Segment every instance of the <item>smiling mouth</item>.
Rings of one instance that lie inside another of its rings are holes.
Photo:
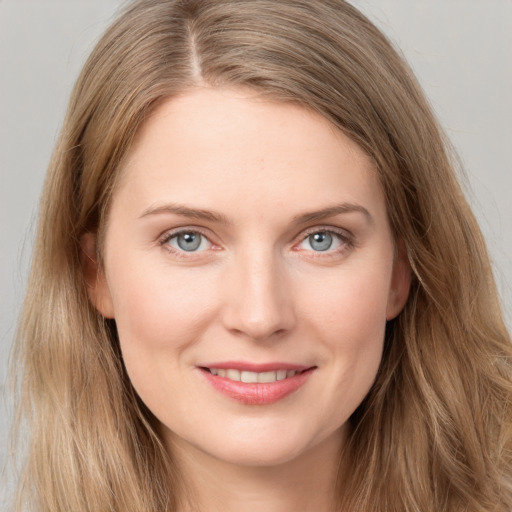
[[[309,370],[289,370],[283,369],[272,371],[257,372],[233,369],[215,368],[201,368],[204,370],[215,376],[221,377],[235,382],[250,383],[271,383],[285,380]]]
[[[292,365],[282,365],[273,364],[253,365],[249,363],[223,363],[221,368],[220,365],[202,366],[198,367],[202,374],[213,388],[220,393],[245,405],[267,405],[278,401],[299,390],[309,379],[317,367],[308,367]]]

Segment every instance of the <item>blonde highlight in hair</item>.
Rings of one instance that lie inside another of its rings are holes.
[[[17,506],[21,511],[27,502],[37,511],[173,511],[185,494],[178,473],[159,438],[155,419],[136,395],[124,370],[114,321],[102,318],[89,302],[80,241],[85,232],[96,233],[101,243],[108,217],[108,208],[123,162],[143,122],[162,101],[194,87],[248,87],[273,100],[297,103],[322,115],[359,144],[376,163],[395,237],[405,245],[413,273],[412,291],[402,314],[388,324],[383,361],[372,390],[351,418],[352,432],[343,459],[351,469],[340,474],[340,510],[365,511],[508,512],[512,505],[512,352],[510,340],[502,319],[484,241],[457,182],[449,146],[410,70],[388,41],[362,14],[342,0],[138,0],[129,5],[98,43],[77,81],[59,141],[51,162],[41,201],[39,229],[15,354],[21,372],[20,413],[28,423],[30,435]]]

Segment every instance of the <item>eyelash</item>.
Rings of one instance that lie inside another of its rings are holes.
[[[342,255],[347,251],[355,247],[355,243],[354,236],[345,230],[340,229],[336,229],[332,227],[316,226],[307,230],[303,233],[301,233],[299,242],[293,244],[294,250],[301,251],[297,247],[303,244],[311,235],[323,233],[333,236],[339,240],[340,246],[333,250],[317,251],[311,250],[307,252],[311,253],[309,257],[320,258],[325,258],[334,257]]]
[[[159,240],[159,245],[163,247],[168,251],[174,255],[181,258],[187,258],[189,259],[194,256],[203,252],[197,253],[194,251],[188,251],[177,249],[169,245],[169,242],[174,238],[184,234],[198,234],[202,237],[206,239],[212,246],[215,246],[208,236],[200,229],[195,227],[193,228],[180,228],[164,234]]]
[[[301,250],[299,246],[303,243],[312,235],[321,233],[330,235],[338,239],[340,243],[340,247],[333,250],[318,251],[310,250],[306,252],[311,253],[311,257],[320,258],[327,258],[342,254],[351,249],[356,245],[352,234],[344,230],[327,227],[317,226],[307,230],[300,235],[300,239],[293,244],[293,250],[297,252]],[[181,258],[192,258],[206,251],[188,251],[177,249],[168,244],[174,238],[184,234],[198,234],[206,239],[211,246],[216,247],[207,235],[200,229],[195,227],[193,228],[180,228],[164,234],[158,241],[159,245],[163,247],[174,255]]]

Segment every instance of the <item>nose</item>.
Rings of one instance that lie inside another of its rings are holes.
[[[256,341],[263,341],[283,335],[294,327],[296,320],[293,305],[294,297],[292,291],[288,285],[283,266],[272,254],[256,254],[241,255],[233,264],[224,276],[223,286],[225,297],[222,319],[225,328],[235,334]]]

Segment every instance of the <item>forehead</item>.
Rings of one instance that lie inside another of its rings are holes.
[[[205,87],[195,89],[178,97],[166,100],[155,110],[142,127],[128,155],[116,194],[132,195],[132,200],[146,204],[169,201],[192,201],[195,206],[211,209],[234,201],[245,207],[251,206],[258,211],[270,204],[294,207],[317,208],[317,202],[364,201],[375,204],[382,203],[382,193],[372,161],[359,146],[324,118],[303,107],[289,103],[272,102],[251,91],[232,89],[213,89]]]

